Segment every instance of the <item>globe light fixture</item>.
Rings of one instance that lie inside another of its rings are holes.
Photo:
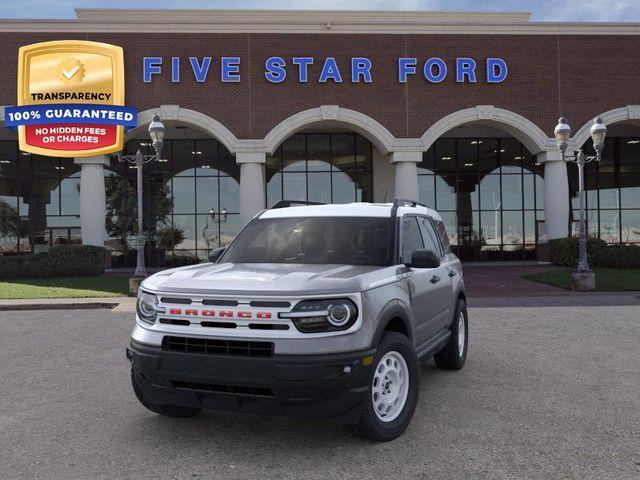
[[[571,132],[571,129],[565,117],[561,117],[558,122],[557,126],[555,128],[554,133],[559,150],[564,154],[566,151]]]
[[[604,145],[604,141],[606,136],[607,131],[607,127],[603,123],[602,119],[598,116],[594,121],[594,122],[590,129],[590,133],[595,151],[601,153]]]

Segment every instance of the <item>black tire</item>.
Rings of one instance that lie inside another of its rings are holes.
[[[436,366],[441,369],[454,370],[460,370],[464,365],[467,357],[468,337],[468,316],[466,303],[463,299],[459,299],[457,303],[455,314],[451,326],[451,335],[449,340],[445,347],[434,356]],[[460,351],[459,342],[460,335],[459,328],[459,320],[461,314],[464,319],[464,341],[463,352]]]
[[[199,413],[202,409],[170,405],[158,405],[152,402],[144,393],[141,388],[139,383],[140,381],[138,374],[136,374],[132,367],[131,372],[131,380],[133,389],[136,396],[139,401],[144,407],[153,412],[165,416],[180,418],[184,418],[193,416]]]
[[[372,371],[365,407],[359,423],[346,427],[354,434],[379,442],[385,442],[393,440],[404,432],[412,419],[416,407],[420,386],[419,363],[412,343],[406,336],[395,332],[386,332],[382,337],[373,363],[375,367]],[[404,406],[396,418],[388,422],[382,421],[375,412],[372,393],[375,371],[378,367],[381,359],[389,352],[395,352],[400,354],[406,363],[409,381],[407,396]]]

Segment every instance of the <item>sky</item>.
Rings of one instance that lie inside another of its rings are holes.
[[[454,11],[511,11],[532,13],[531,21],[598,22],[640,22],[640,0],[449,0],[324,0],[320,2],[315,0],[120,0],[20,0],[3,2],[0,18],[75,18],[74,8],[222,8],[269,9],[312,9],[389,10]]]

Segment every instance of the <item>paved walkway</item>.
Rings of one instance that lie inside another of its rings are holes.
[[[521,265],[496,265],[486,266],[477,264],[473,265],[463,264],[463,275],[468,296],[477,297],[498,296],[502,297],[507,296],[515,297],[520,296],[550,296],[555,295],[564,296],[571,292],[565,289],[532,281],[524,278],[526,275],[554,270],[559,267],[552,265],[537,265],[533,264]]]

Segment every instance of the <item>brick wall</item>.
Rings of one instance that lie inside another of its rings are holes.
[[[479,104],[490,104],[513,111],[531,120],[551,135],[559,114],[567,115],[576,130],[596,114],[629,104],[640,104],[640,36],[468,35],[216,34],[124,34],[4,33],[0,36],[0,57],[3,61],[0,77],[0,105],[16,104],[17,53],[20,46],[45,40],[76,39],[102,41],[122,46],[125,52],[127,104],[142,110],[164,104],[175,104],[203,112],[224,124],[239,138],[261,138],[280,121],[297,112],[324,104],[335,104],[365,113],[383,124],[397,137],[418,137],[433,123],[448,113]],[[468,56],[476,59],[481,67],[487,57],[503,57],[509,65],[509,76],[503,84],[485,84],[483,68],[479,69],[477,84],[457,84],[451,66],[456,56]],[[404,56],[424,60],[433,56],[443,57],[450,67],[448,78],[440,84],[429,84],[419,73],[402,85],[397,80],[397,58]],[[293,56],[314,56],[316,62],[311,68],[308,84],[298,84],[297,70],[289,67],[285,83],[271,84],[264,78],[264,60],[273,54],[289,59]],[[362,55],[373,60],[373,84],[349,82],[349,58]],[[220,83],[220,56],[238,56],[242,58],[240,83]],[[336,57],[345,81],[341,84],[316,82],[325,56]],[[149,85],[142,82],[142,56],[164,56],[164,72]],[[206,83],[196,83],[188,65],[188,56],[213,56],[212,65]],[[169,74],[171,56],[182,57],[182,82],[172,83]]]

